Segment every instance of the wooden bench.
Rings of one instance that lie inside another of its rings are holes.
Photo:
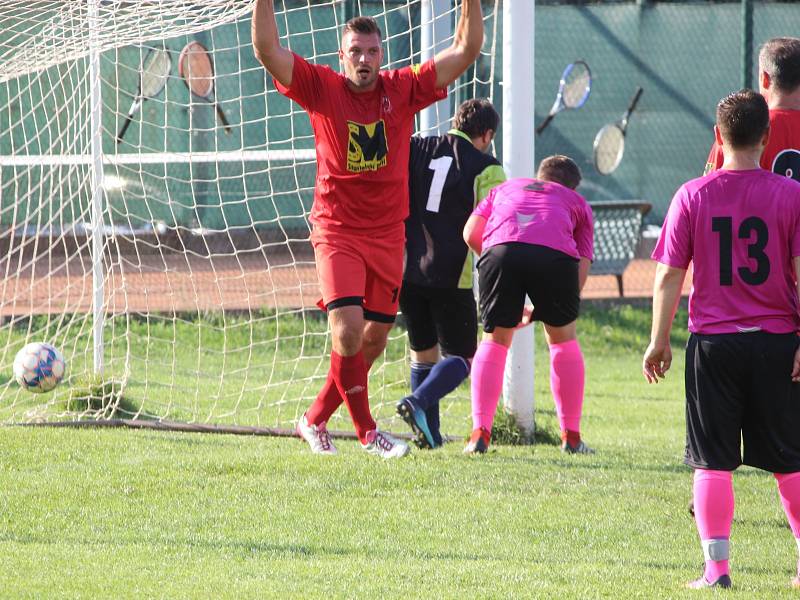
[[[630,201],[610,201],[590,203],[594,219],[594,246],[595,258],[590,271],[590,275],[612,275],[616,276],[620,298],[624,296],[623,281],[623,273],[634,256],[641,234],[643,218],[652,208],[651,203],[632,200]]]

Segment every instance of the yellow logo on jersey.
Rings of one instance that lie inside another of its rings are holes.
[[[415,76],[419,76],[422,64],[411,64],[410,68],[412,72]]]
[[[369,124],[364,124],[348,121],[349,137],[347,159],[347,170],[351,172],[375,171],[387,165],[388,152],[385,125],[383,119]]]

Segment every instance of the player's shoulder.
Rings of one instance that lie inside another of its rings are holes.
[[[345,76],[333,69],[330,65],[323,63],[319,63],[313,62],[307,58],[296,53],[292,52],[294,59],[295,65],[299,65],[307,67],[309,69],[326,76],[333,76],[337,78],[343,77]]]
[[[771,109],[769,112],[769,119],[771,128],[776,126],[782,126],[791,127],[795,129],[800,128],[800,110],[784,109]]]
[[[740,184],[744,181],[757,182],[759,189],[769,189],[774,194],[783,194],[789,196],[793,196],[800,192],[800,183],[781,174],[777,174],[765,169],[759,168],[748,170],[734,170],[720,169],[686,182],[676,191],[676,196],[683,196],[690,200],[701,197],[707,193],[712,193],[727,189],[728,184]]]
[[[719,185],[718,182],[723,182],[727,181],[731,174],[735,173],[738,178],[744,172],[748,176],[760,176],[762,171],[755,168],[752,172],[732,171],[725,169],[717,169],[688,180],[681,185],[675,193],[675,197],[679,197],[694,198]]]
[[[414,135],[411,139],[411,150],[413,154],[425,155],[432,158],[435,154],[439,155],[443,145],[445,146],[444,150],[447,150],[448,144],[447,136],[443,135],[424,136],[418,135]]]
[[[478,172],[482,171],[486,168],[494,165],[499,166],[502,164],[490,153],[481,151],[463,134],[455,130],[451,130],[445,136],[446,142],[452,149],[454,154],[459,155],[462,163],[467,163]]]
[[[419,77],[422,70],[423,65],[418,64],[415,64],[395,69],[382,69],[377,73],[385,89],[389,91],[394,90],[401,90],[408,86],[410,82]]]
[[[305,58],[295,54],[295,67],[293,70],[293,78],[298,76],[311,82],[317,88],[317,93],[321,96],[329,95],[336,96],[341,95],[347,88],[345,83],[346,79],[344,75],[335,70],[329,65],[322,63],[314,63]],[[300,62],[301,68],[298,68],[298,58]]]
[[[765,183],[766,182],[781,193],[795,198],[800,200],[800,182],[788,176],[770,171],[764,170]]]
[[[423,63],[416,63],[397,68],[389,69],[380,69],[379,76],[385,85],[398,85],[411,80],[418,78],[432,68],[432,59]]]

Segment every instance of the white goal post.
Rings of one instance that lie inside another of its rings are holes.
[[[535,1],[518,0],[505,2],[503,6],[503,125],[503,166],[507,177],[533,177],[535,167],[534,84],[534,55]],[[507,359],[503,389],[505,409],[514,416],[521,429],[531,436],[534,431],[534,343],[535,329],[532,325],[516,331]]]
[[[250,36],[251,0],[64,0],[60,1],[0,0],[0,305],[0,423],[115,418],[289,430],[320,389],[327,370],[330,344],[326,323],[315,305],[318,295],[307,218],[313,191],[316,159],[308,120],[303,110],[279,94],[253,55]],[[383,31],[389,69],[420,61],[451,41],[457,12],[454,0],[274,0],[282,42],[310,60],[337,68],[338,39],[345,19],[355,14],[375,15]],[[515,34],[502,22],[512,8],[524,16],[530,0],[484,0],[485,43],[478,64],[453,86],[448,100],[421,114],[418,130],[446,131],[454,108],[465,98],[480,96],[499,102],[500,56],[518,57],[526,34],[530,40],[532,62],[532,27]],[[51,341],[68,358],[68,379],[51,394],[36,396],[21,391],[8,376],[16,351],[28,341]],[[394,427],[394,403],[409,390],[405,332],[394,330],[386,353],[370,373],[370,398],[379,421]],[[510,76],[504,72],[504,154],[525,161],[523,147],[532,154],[526,166],[505,162],[512,174],[530,174],[533,153],[526,123],[532,120],[532,65],[509,105]],[[178,69],[179,56],[190,43],[207,48],[214,70],[212,99],[195,96]],[[469,398],[461,391],[444,402],[443,430],[460,435],[469,429]],[[149,95],[143,89],[143,73],[154,52],[168,55],[164,85]],[[514,50],[501,50],[502,34],[518,36]],[[335,415],[332,429],[350,429],[346,413]],[[230,123],[230,133],[221,125],[214,101]],[[514,352],[532,374],[532,356],[524,357]],[[530,92],[530,109],[519,102],[523,92]],[[131,124],[119,141],[121,127],[130,112]]]

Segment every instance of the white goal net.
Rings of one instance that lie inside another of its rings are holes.
[[[0,340],[0,423],[119,418],[290,429],[320,389],[328,367],[330,344],[325,318],[315,307],[319,294],[308,236],[315,167],[313,139],[305,112],[280,94],[253,55],[250,34],[251,2],[236,0],[0,0]],[[390,69],[422,60],[425,0],[275,0],[278,25],[285,45],[311,60],[338,68],[336,52],[342,23],[356,14],[375,15],[384,32],[386,64]],[[68,359],[68,379],[49,395],[23,392],[11,378],[15,352],[31,341],[50,341]],[[405,333],[395,328],[386,353],[370,373],[370,399],[378,420],[393,419],[394,403],[408,391]],[[495,64],[499,0],[484,2],[485,42],[481,60],[451,90],[452,106],[471,96],[492,97],[498,88]],[[467,430],[468,399],[462,394],[446,401],[444,429],[455,434]],[[346,412],[337,415],[331,429],[350,429]],[[455,2],[450,2],[444,19],[455,20]],[[100,102],[92,120],[92,100]],[[93,194],[100,180],[103,194]]]

